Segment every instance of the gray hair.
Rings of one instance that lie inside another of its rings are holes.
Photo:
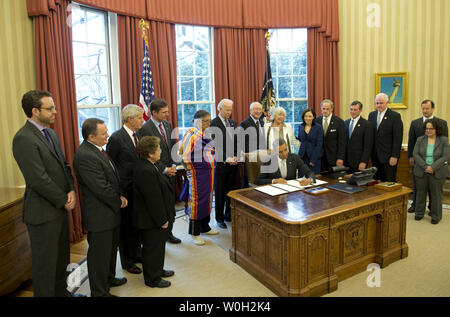
[[[284,108],[280,107],[276,107],[274,110],[273,115],[274,119],[276,115],[282,114],[286,116],[286,112]]]
[[[218,110],[220,111],[223,107],[225,105],[229,103],[231,103],[233,106],[233,101],[229,99],[222,99],[219,103],[217,107]]]
[[[389,96],[387,94],[383,93],[380,93],[376,95],[375,100],[375,102],[377,98],[380,97],[384,97],[385,101],[388,102],[389,102]]]
[[[320,104],[321,109],[322,108],[323,104],[328,103],[331,105],[331,109],[334,109],[334,102],[332,100],[328,99],[324,99]]]
[[[122,111],[122,122],[124,123],[128,122],[128,119],[132,119],[139,115],[140,114],[144,113],[144,109],[143,109],[139,106],[132,104],[128,104],[130,105],[125,106]]]
[[[261,103],[260,103],[256,101],[255,101],[251,103],[249,108],[251,112],[251,110],[252,110],[254,105],[260,105],[262,107]]]

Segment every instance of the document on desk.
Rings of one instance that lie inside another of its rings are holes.
[[[271,196],[275,196],[288,193],[288,191],[275,187],[271,185],[266,186],[256,187],[255,190],[262,192]]]
[[[293,192],[298,191],[303,189],[301,188],[296,186],[292,186],[287,184],[273,184],[270,186],[276,187],[280,189],[284,190],[288,192]]]
[[[316,186],[320,186],[324,184],[327,184],[328,182],[320,180],[315,180],[317,181],[313,184],[308,185],[304,186],[301,186],[299,182],[300,181],[305,179],[299,178],[300,179],[286,181],[288,185],[296,187],[302,189],[308,188]]]

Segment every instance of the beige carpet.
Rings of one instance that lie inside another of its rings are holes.
[[[122,270],[118,261],[117,276],[125,276],[128,280],[127,284],[111,289],[111,293],[119,296],[144,297],[271,297],[276,295],[229,259],[228,251],[231,246],[231,225],[225,230],[216,228],[214,219],[210,224],[221,233],[216,236],[205,236],[206,245],[202,246],[193,245],[189,236],[187,219],[181,217],[176,220],[173,233],[184,241],[178,245],[167,244],[166,251],[165,268],[175,270],[175,276],[167,279],[173,283],[171,287],[164,289],[150,288],[144,285],[142,275],[134,275]],[[446,204],[442,221],[437,225],[431,225],[429,215],[421,221],[414,221],[414,214],[408,214],[407,225],[407,242],[409,246],[409,256],[405,259],[396,262],[381,270],[381,287],[371,288],[367,286],[367,278],[373,273],[369,272],[363,272],[339,283],[337,291],[324,296],[335,297],[353,296],[362,297],[371,296],[375,297],[408,296],[415,297],[430,296],[437,297],[450,296],[450,208]],[[90,295],[88,281],[85,281],[77,293]]]

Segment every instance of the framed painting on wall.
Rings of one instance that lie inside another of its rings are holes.
[[[383,93],[387,94],[389,97],[389,107],[391,108],[404,109],[408,108],[408,72],[396,72],[394,73],[376,73],[376,94]]]

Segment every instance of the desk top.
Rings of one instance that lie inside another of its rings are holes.
[[[331,190],[321,195],[314,196],[300,191],[271,197],[252,188],[231,191],[228,195],[235,200],[257,209],[271,217],[276,218],[284,222],[292,224],[301,224],[329,216],[334,213],[338,213],[374,203],[384,200],[401,196],[412,192],[411,188],[403,187],[400,190],[388,192],[378,189],[373,186],[361,186],[367,189],[361,192],[352,194],[348,194],[330,189]],[[330,184],[338,182],[337,180],[324,178],[319,178],[326,181]]]
[[[7,208],[16,203],[23,198],[25,190],[24,188],[10,188],[0,187],[0,212]]]

